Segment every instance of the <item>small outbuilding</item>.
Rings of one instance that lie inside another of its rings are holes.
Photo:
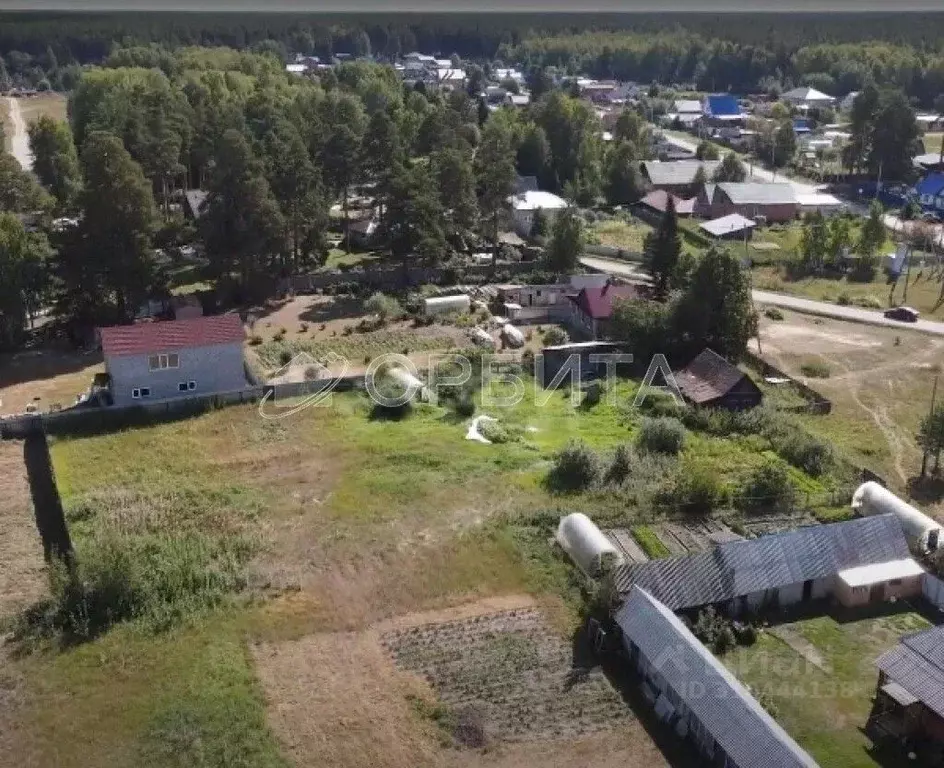
[[[702,230],[710,236],[718,240],[737,239],[751,239],[757,223],[737,213],[733,213],[710,221],[705,222],[699,225]]]
[[[759,388],[746,373],[710,349],[707,348],[676,375],[676,381],[683,397],[694,405],[711,408],[723,408],[729,410],[746,410],[762,404],[763,396]]]
[[[922,591],[922,581],[925,571],[915,560],[909,557],[881,563],[863,565],[842,570],[837,574],[834,589],[834,594],[838,602],[845,607],[857,607],[892,599],[919,597]]]

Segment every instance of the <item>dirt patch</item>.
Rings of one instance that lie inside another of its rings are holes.
[[[619,727],[572,739],[500,746],[487,752],[473,751],[453,751],[447,755],[448,768],[477,768],[487,766],[491,768],[575,768],[586,766],[597,768],[624,768],[638,766],[649,768],[661,768],[669,765],[662,753],[638,721],[622,721]]]
[[[345,768],[380,766],[392,768],[441,765],[433,726],[422,721],[411,708],[408,697],[422,698],[428,694],[420,682],[398,672],[388,660],[374,632],[317,635],[286,643],[256,645],[252,650],[257,671],[267,699],[269,724],[283,746],[284,753],[298,766]]]
[[[538,765],[560,768],[589,765],[617,768],[628,765],[666,766],[662,753],[607,682],[595,672],[566,690],[572,650],[543,621],[533,598],[525,595],[504,595],[436,610],[391,617],[365,631],[311,635],[295,641],[255,644],[251,650],[268,705],[268,723],[282,743],[285,754],[296,766],[357,766],[461,768],[523,768]],[[524,724],[511,714],[499,725],[489,718],[487,701],[479,702],[488,741],[484,748],[456,747],[451,731],[463,702],[449,703],[414,670],[394,663],[385,646],[417,649],[422,653],[441,652],[439,663],[448,661],[443,656],[468,657],[466,669],[480,673],[496,695],[524,703],[531,696],[521,714]],[[515,650],[516,638],[528,637],[529,631],[538,635],[529,645],[518,644],[517,650],[537,654],[538,668],[518,662],[504,672],[488,666],[489,653],[481,653],[490,645]],[[524,737],[515,742],[496,740],[503,731],[512,732],[517,726]],[[436,633],[436,642],[427,648],[417,641],[428,632]]]
[[[0,445],[0,619],[7,617],[42,597],[45,591],[44,563],[41,543],[35,526],[22,452],[22,442],[2,441]]]
[[[400,667],[423,677],[448,709],[448,716],[458,742],[471,746],[537,741],[555,738],[575,739],[608,728],[632,717],[631,712],[600,671],[574,666],[574,649],[552,630],[537,608],[520,608],[383,632],[382,641]],[[471,721],[466,729],[465,717]]]

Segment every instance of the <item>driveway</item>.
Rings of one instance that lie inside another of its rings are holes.
[[[10,119],[11,141],[11,153],[25,170],[30,170],[32,166],[32,155],[30,150],[26,123],[21,113],[20,100],[12,97],[7,98]]]

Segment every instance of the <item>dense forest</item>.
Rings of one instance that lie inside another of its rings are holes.
[[[900,14],[810,15],[733,14],[729,15],[554,15],[412,16],[408,14],[364,17],[274,15],[130,15],[8,14],[0,18],[0,52],[11,80],[42,87],[71,88],[78,78],[78,65],[102,62],[115,47],[156,43],[171,49],[184,46],[225,46],[239,49],[273,47],[284,56],[299,52],[327,58],[339,52],[390,58],[413,49],[479,61],[497,58],[530,66],[553,65],[571,73],[579,71],[626,80],[695,83],[699,89],[745,91],[808,84],[838,96],[871,83],[898,86],[919,105],[929,107],[944,90],[944,14]]]

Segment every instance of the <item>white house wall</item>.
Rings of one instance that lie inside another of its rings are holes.
[[[150,371],[148,354],[106,357],[106,370],[110,377],[110,389],[115,405],[128,405],[202,394],[230,392],[247,386],[242,342],[188,348],[172,351],[179,357],[179,368]],[[132,389],[150,388],[150,397],[137,399],[132,397]],[[180,392],[179,384],[195,381],[195,389]]]

